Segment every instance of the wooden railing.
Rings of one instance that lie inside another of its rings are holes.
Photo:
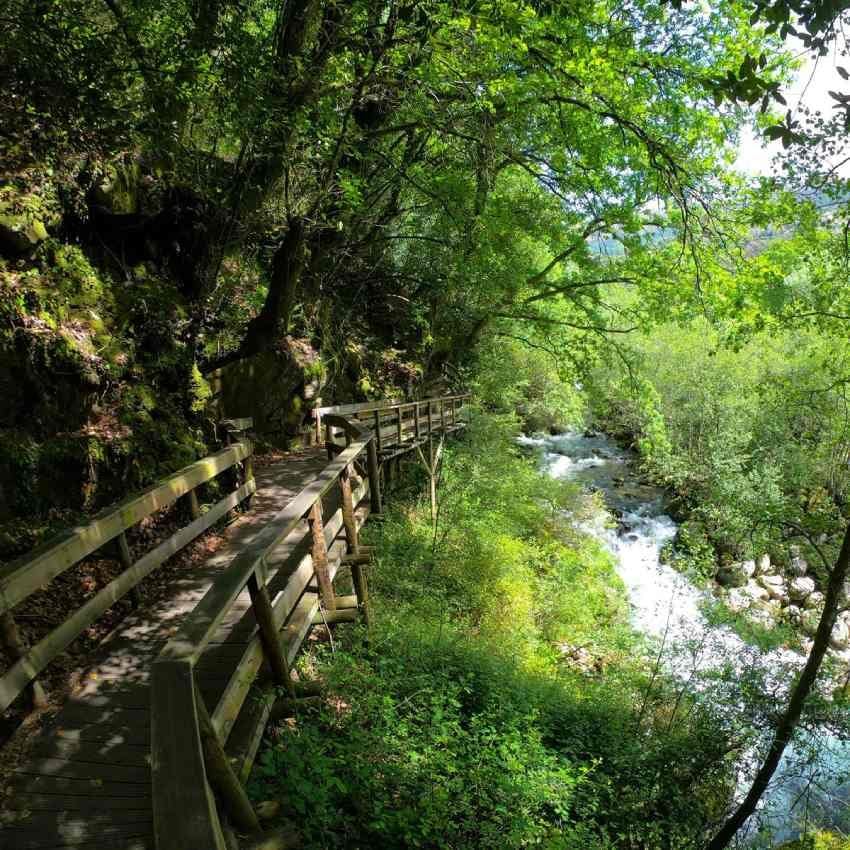
[[[358,541],[359,528],[370,511],[381,511],[380,463],[440,433],[464,427],[460,412],[468,395],[419,402],[352,405],[320,408],[314,412],[318,435],[325,426],[329,462],[322,472],[276,515],[233,561],[183,623],[154,664],[152,680],[152,771],[155,839],[158,850],[226,850],[216,797],[236,831],[255,834],[260,824],[243,787],[271,709],[262,702],[250,740],[235,761],[227,741],[264,659],[276,684],[294,697],[298,691],[289,669],[312,624],[352,620],[358,611],[368,618],[368,590],[362,564],[369,560]],[[203,651],[245,587],[249,594],[256,625],[252,638],[216,705],[209,709],[197,686],[195,670]],[[297,542],[307,538],[310,553],[298,559],[273,603],[268,586],[283,566],[278,561],[274,576],[271,555],[289,536],[297,560]],[[355,595],[336,597],[332,584],[341,564],[350,565]],[[338,489],[339,508],[323,517],[323,498],[332,494]],[[358,485],[357,469],[365,474]]]
[[[60,534],[25,556],[0,568],[0,625],[4,644],[14,663],[0,678],[0,713],[26,689],[30,687],[34,703],[39,704],[45,699],[36,676],[109,608],[127,594],[133,595],[136,587],[145,577],[254,493],[256,487],[252,466],[252,444],[242,433],[251,427],[251,420],[230,420],[225,424],[232,443],[227,448],[192,464],[144,491],[104,510],[87,523]],[[13,608],[86,557],[112,542],[124,570],[87,601],[60,625],[30,648],[25,644],[14,621]],[[127,531],[146,518],[181,499],[186,498],[191,522],[134,561],[127,538]],[[195,489],[237,465],[243,465],[243,474],[235,489],[202,514]]]

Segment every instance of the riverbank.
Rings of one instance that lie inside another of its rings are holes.
[[[377,556],[370,585],[374,607],[370,637],[357,627],[339,627],[331,643],[316,643],[303,664],[328,684],[329,696],[313,715],[278,723],[265,742],[251,785],[255,798],[280,801],[281,815],[306,824],[305,846],[510,848],[534,845],[561,850],[604,850],[624,846],[700,848],[708,828],[720,817],[734,782],[729,755],[735,733],[727,717],[653,667],[650,648],[630,623],[624,582],[616,574],[614,559],[591,529],[602,505],[576,482],[560,481],[540,473],[535,462],[517,449],[514,420],[489,416],[473,422],[474,439],[446,451],[436,534],[419,470],[411,466],[384,522],[368,531]]]
[[[765,729],[769,729],[771,713],[794,673],[805,659],[787,628],[768,641],[751,639],[730,627],[731,618],[717,615],[716,587],[674,568],[675,559],[662,557],[681,528],[665,513],[666,493],[659,487],[649,486],[639,473],[635,456],[604,435],[587,432],[520,439],[538,453],[542,468],[551,476],[580,482],[585,488],[601,495],[610,514],[602,512],[590,527],[615,558],[618,573],[627,588],[633,626],[656,641],[659,665],[721,709],[736,714],[751,743],[739,753],[739,788],[745,788]],[[846,770],[850,762],[850,750],[828,732],[827,725],[816,738],[805,732],[787,756],[758,816],[745,837],[756,846],[775,846],[811,827],[847,828],[848,823]],[[751,576],[773,579],[768,558],[761,558],[761,572],[754,562]],[[822,697],[828,698],[838,679],[826,677]],[[773,696],[762,706],[752,698],[756,689]],[[794,554],[798,582],[804,574],[801,555]],[[785,582],[768,580],[775,593],[784,592]],[[761,622],[761,639],[776,628]]]

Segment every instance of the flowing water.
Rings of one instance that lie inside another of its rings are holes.
[[[775,686],[785,693],[792,672],[804,663],[804,657],[788,648],[763,652],[747,643],[728,627],[710,625],[705,614],[708,593],[661,560],[661,550],[677,533],[677,524],[664,511],[664,492],[639,480],[631,455],[603,434],[569,433],[550,437],[522,437],[520,442],[539,451],[543,467],[552,477],[573,479],[602,494],[611,514],[601,514],[588,530],[602,540],[613,556],[629,598],[632,624],[657,644],[663,667],[709,699],[716,696],[718,708],[735,702],[734,684],[729,692],[711,671],[759,671],[769,686]],[[773,847],[798,835],[808,825],[850,830],[850,747],[827,733],[797,744],[786,756],[756,818],[751,819],[747,840],[753,845]],[[739,774],[740,791],[747,788],[755,760],[752,753],[742,759]]]

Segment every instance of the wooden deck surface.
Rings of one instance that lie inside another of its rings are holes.
[[[209,559],[170,584],[168,596],[133,613],[107,638],[87,672],[84,683],[68,700],[35,740],[27,760],[2,781],[5,797],[0,802],[0,849],[5,850],[47,850],[51,848],[87,848],[94,850],[153,850],[149,749],[150,743],[149,668],[183,616],[194,608],[212,582],[265,523],[324,468],[328,461],[322,448],[297,453],[256,472],[258,490],[250,509],[225,530],[226,541]],[[248,593],[243,593],[203,654],[196,676],[209,708],[213,709],[255,628]],[[295,544],[287,538],[278,549],[289,561]],[[282,570],[269,589],[280,589],[287,577]]]

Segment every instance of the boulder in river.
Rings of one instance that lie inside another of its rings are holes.
[[[790,554],[790,564],[789,569],[792,574],[796,576],[805,576],[808,570],[808,565],[805,559],[803,558],[800,547],[796,545],[792,545],[789,550]]]
[[[815,592],[816,588],[815,582],[812,578],[805,576],[797,576],[790,581],[789,588],[789,594],[792,599],[798,602],[806,600],[811,594]]]
[[[753,623],[766,629],[771,629],[775,627],[781,610],[778,604],[773,600],[756,602],[747,612],[747,618]]]
[[[771,567],[771,563],[769,554],[765,553],[758,558],[755,565],[756,567],[755,574],[758,575],[769,573]]]
[[[811,610],[821,611],[823,607],[825,599],[824,595],[820,591],[815,591],[808,596],[803,603],[805,608]]]
[[[786,592],[784,580],[782,576],[775,574],[766,574],[758,577],[757,581],[768,593],[771,598],[778,598],[784,596]]]
[[[800,625],[803,612],[801,608],[796,605],[792,604],[785,608],[784,615],[789,622],[794,625]]]
[[[820,613],[811,609],[806,609],[803,613],[801,620],[801,625],[803,629],[808,635],[812,636],[816,633],[820,618]]]
[[[726,599],[727,608],[733,613],[737,614],[745,611],[750,608],[753,603],[753,598],[744,592],[744,590],[739,588],[734,588],[729,593]]]

